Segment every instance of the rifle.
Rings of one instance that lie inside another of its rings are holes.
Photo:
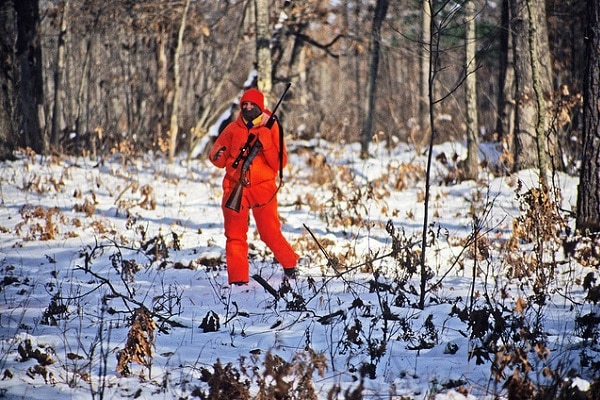
[[[250,134],[245,144],[240,150],[239,154],[232,164],[233,168],[237,168],[242,160],[243,161],[240,178],[231,194],[225,204],[225,207],[238,212],[240,211],[243,191],[244,186],[248,186],[249,182],[246,177],[248,171],[253,160],[262,148],[262,143],[257,139],[250,148],[255,136],[254,134]],[[266,124],[267,128],[271,129],[274,123],[277,119],[275,113],[282,102],[287,92],[292,84],[288,82],[284,91],[275,106]],[[283,131],[280,126],[279,144],[280,146],[280,152],[279,156],[280,162],[280,182],[282,181],[283,169]]]
[[[280,163],[279,167],[280,185],[283,183],[283,157],[284,135],[283,130],[280,123],[279,125],[279,159]],[[273,110],[269,119],[266,125],[270,130],[277,119],[275,114],[278,108],[291,86],[291,82],[288,82],[284,91],[282,95],[279,99]]]
[[[237,168],[240,162],[245,159],[245,157],[246,153],[251,145],[253,140],[254,140],[255,135],[251,133],[248,137],[246,142],[240,150],[240,152],[232,164],[233,168]]]
[[[238,212],[240,211],[243,191],[244,187],[249,185],[249,182],[246,176],[252,162],[262,148],[262,143],[257,139],[252,146],[248,154],[245,158],[240,172],[240,178],[237,183],[227,201],[225,207]],[[250,136],[255,136],[251,134]]]

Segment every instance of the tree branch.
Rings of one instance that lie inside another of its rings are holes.
[[[336,42],[342,38],[347,36],[343,34],[339,34],[335,37],[327,44],[322,44],[318,42],[310,37],[299,31],[293,30],[289,30],[287,35],[293,35],[301,39],[311,45],[318,48],[323,50],[330,56],[334,58],[339,58],[339,55],[331,52],[329,48],[333,46]]]

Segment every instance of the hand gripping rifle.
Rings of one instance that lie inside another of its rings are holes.
[[[255,137],[255,135],[251,133],[248,137],[246,142],[244,145],[240,150],[240,152],[232,164],[233,168],[237,168],[240,162],[246,158],[246,154],[248,151]]]
[[[232,164],[233,168],[237,168],[239,163],[243,161],[239,179],[225,204],[225,207],[237,212],[240,211],[244,185],[248,186],[249,182],[246,176],[252,162],[262,148],[262,144],[257,138],[252,145],[255,135],[250,133],[245,144],[240,150],[240,152]],[[275,113],[285,96],[292,83],[288,83],[282,95],[276,104],[266,124],[270,130],[277,119]],[[282,181],[283,167],[283,131],[280,126],[279,144],[280,174],[280,185]]]

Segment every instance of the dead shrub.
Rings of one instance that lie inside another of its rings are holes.
[[[23,236],[22,229],[28,225],[28,229],[24,236],[24,240],[28,241],[39,240],[43,241],[57,239],[59,235],[59,228],[57,223],[65,223],[65,218],[61,211],[56,207],[48,208],[26,204],[19,211],[24,221],[17,224],[15,228],[18,236]]]
[[[425,172],[422,166],[412,163],[402,163],[396,166],[390,165],[389,172],[390,177],[389,182],[393,182],[393,188],[397,191],[405,190],[413,186],[417,183],[424,180],[425,176]]]
[[[313,383],[314,372],[323,377],[327,368],[326,357],[309,348],[305,351],[297,352],[291,361],[287,361],[277,355],[270,352],[266,353],[262,361],[258,356],[261,352],[253,353],[251,360],[253,364],[247,365],[247,360],[244,356],[240,360],[240,367],[235,367],[230,363],[223,365],[219,359],[211,368],[202,368],[200,380],[208,385],[208,389],[199,387],[194,389],[191,395],[206,400],[234,399],[239,400],[317,400],[318,396]],[[253,384],[258,388],[255,395],[250,395],[250,388]]]
[[[230,363],[224,366],[217,360],[213,367],[213,372],[206,368],[201,368],[201,381],[207,383],[209,387],[208,393],[197,387],[192,391],[191,395],[199,398],[203,400],[217,400],[224,399],[247,400],[251,399],[249,389],[250,385],[250,381],[237,369]]]
[[[61,320],[66,319],[68,315],[68,307],[63,301],[61,297],[61,293],[57,292],[52,298],[48,306],[45,310],[42,316],[41,324],[45,325],[54,326],[58,326],[58,321]]]
[[[125,348],[117,353],[117,357],[118,363],[116,369],[117,373],[124,377],[131,376],[130,363],[135,362],[150,370],[153,357],[154,336],[154,332],[156,328],[156,324],[152,318],[149,311],[145,307],[140,307],[134,311],[132,325],[129,332]]]
[[[93,216],[95,212],[96,202],[87,198],[86,197],[83,204],[76,204],[74,207],[74,211],[83,213],[88,217],[89,217]]]
[[[549,282],[555,278],[556,254],[563,245],[563,238],[569,230],[566,218],[559,213],[560,192],[557,188],[554,192],[545,187],[539,188],[533,188],[523,193],[522,182],[519,182],[516,189],[516,196],[521,214],[513,220],[512,235],[505,245],[508,267],[507,277],[511,278],[531,280],[538,299],[543,303]]]

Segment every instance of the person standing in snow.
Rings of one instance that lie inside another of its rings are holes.
[[[276,260],[282,265],[285,277],[296,278],[296,267],[299,257],[282,234],[278,213],[276,176],[280,166],[280,154],[283,167],[287,162],[287,153],[284,145],[280,150],[279,135],[279,126],[277,122],[270,128],[266,125],[271,113],[264,105],[264,94],[256,89],[248,89],[240,99],[240,112],[236,120],[227,125],[210,149],[209,158],[212,164],[219,168],[225,168],[225,174],[222,185],[223,195],[221,206],[224,218],[224,227],[226,239],[226,259],[229,284],[243,285],[249,282],[249,270],[247,234],[249,225],[249,211],[251,210],[261,239],[273,253]],[[257,154],[244,177],[241,177],[240,152],[253,136],[263,147]],[[239,212],[226,207],[226,203],[240,178],[245,182],[242,194]]]

